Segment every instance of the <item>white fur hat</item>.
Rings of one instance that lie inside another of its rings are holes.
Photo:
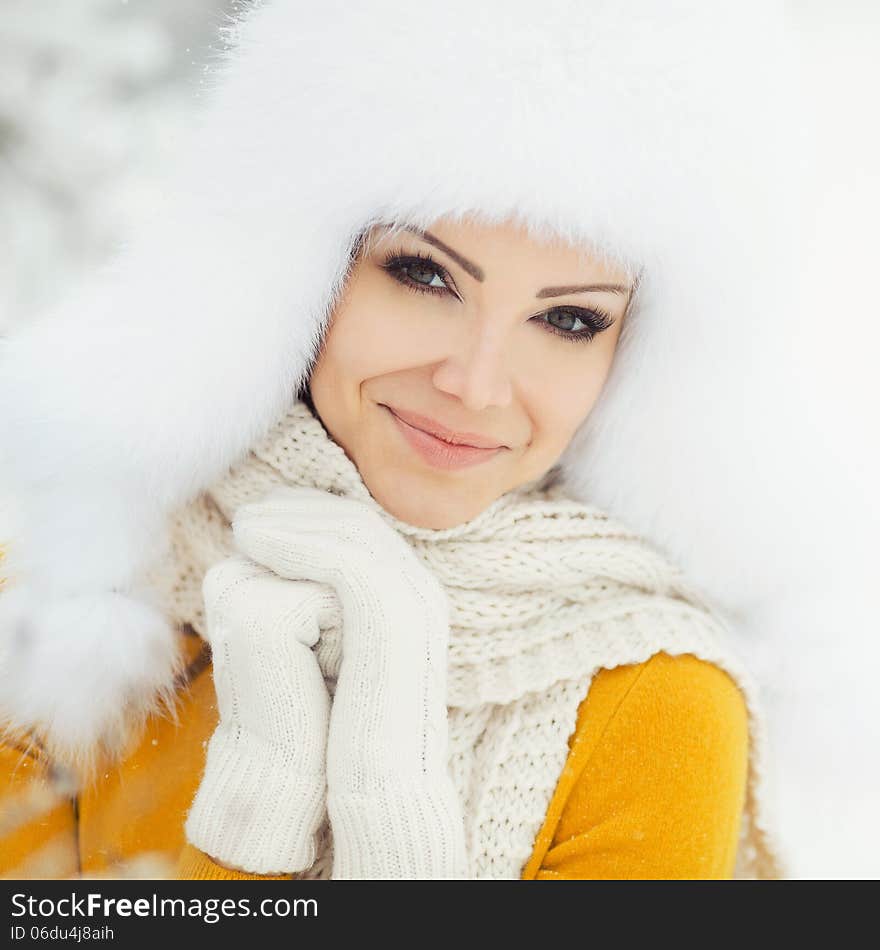
[[[783,466],[771,465],[778,366],[769,323],[785,321],[782,272],[792,222],[785,199],[785,27],[777,4],[579,0],[447,1],[437,9],[388,0],[362,2],[277,0],[254,5],[230,32],[230,47],[204,98],[192,139],[167,177],[162,201],[108,268],[62,306],[3,341],[0,353],[0,474],[6,499],[9,589],[0,598],[0,714],[23,727],[42,722],[72,743],[98,739],[101,723],[78,712],[70,682],[88,682],[95,702],[149,694],[163,683],[173,635],[158,612],[131,586],[146,562],[160,549],[164,515],[211,485],[277,421],[307,377],[357,236],[378,220],[428,226],[437,216],[479,213],[491,222],[517,217],[535,233],[589,245],[640,271],[641,281],[603,397],[560,461],[572,491],[632,525],[674,557],[721,607],[742,612],[775,586],[788,523],[781,518]]]

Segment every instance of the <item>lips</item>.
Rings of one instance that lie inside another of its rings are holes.
[[[446,470],[462,469],[487,462],[496,456],[506,448],[495,443],[490,446],[475,446],[467,442],[453,443],[407,421],[404,417],[422,420],[426,418],[412,413],[401,413],[384,404],[379,404],[388,414],[389,418],[406,443],[424,462],[437,469]],[[491,441],[475,434],[458,432],[453,434],[455,438],[467,437],[485,442]],[[433,419],[421,424],[439,428]],[[446,434],[451,432],[443,426],[442,431]]]
[[[386,405],[385,407],[405,423],[449,444],[457,446],[466,446],[482,449],[495,449],[507,447],[505,444],[477,433],[453,430],[428,417]]]

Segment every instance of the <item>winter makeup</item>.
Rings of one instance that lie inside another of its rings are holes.
[[[597,400],[608,375],[632,293],[632,280],[622,269],[569,244],[539,242],[518,224],[465,220],[438,219],[427,231],[379,225],[364,235],[341,297],[334,310],[309,384],[313,404],[328,432],[354,462],[371,494],[391,513],[409,524],[440,529],[469,521],[508,490],[544,475],[555,463]]]

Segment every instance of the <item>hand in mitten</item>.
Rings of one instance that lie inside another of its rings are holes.
[[[462,878],[467,873],[461,805],[448,768],[448,734],[446,684],[449,626],[447,597],[441,585],[400,534],[361,502],[314,489],[284,488],[247,507],[247,517],[235,531],[239,549],[285,578],[306,578],[335,587],[343,611],[343,658],[332,707],[327,753],[328,809],[334,840],[333,878]]]
[[[309,868],[316,858],[315,836],[325,814],[326,796],[325,762],[330,702],[322,673],[312,647],[340,609],[333,589],[309,580],[286,580],[241,556],[233,556],[209,569],[203,583],[207,633],[212,649],[214,680],[220,719],[208,745],[205,772],[184,828],[190,843],[226,865],[259,874],[291,873]]]

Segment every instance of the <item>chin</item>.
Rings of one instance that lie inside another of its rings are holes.
[[[491,503],[491,498],[482,503],[471,492],[466,495],[467,489],[463,486],[427,487],[420,478],[394,479],[388,486],[368,487],[372,495],[387,512],[399,520],[415,527],[438,530],[455,527],[471,520],[479,514]]]

